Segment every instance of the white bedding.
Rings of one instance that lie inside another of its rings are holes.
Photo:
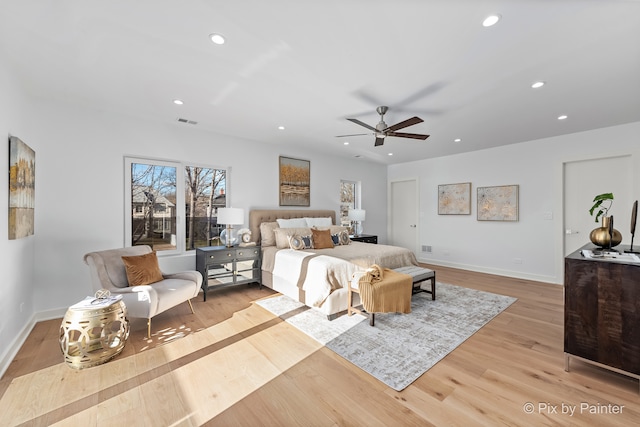
[[[339,289],[349,282],[356,271],[362,271],[363,268],[346,260],[326,255],[320,255],[314,252],[286,249],[277,251],[275,255],[273,270],[273,275],[280,278],[289,283],[294,284],[303,291],[301,302],[311,307],[320,307],[326,299],[334,290]]]

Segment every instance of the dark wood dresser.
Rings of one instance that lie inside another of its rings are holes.
[[[569,371],[569,358],[574,356],[584,360],[632,377],[640,379],[640,263],[612,258],[588,258],[582,255],[582,250],[593,250],[598,248],[589,243],[565,258],[564,304],[564,336],[565,370]],[[630,246],[620,245],[614,248],[622,254]]]

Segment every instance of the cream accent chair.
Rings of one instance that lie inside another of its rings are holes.
[[[152,251],[151,247],[146,245],[128,247],[87,253],[84,257],[84,261],[90,268],[91,281],[94,291],[101,289],[107,289],[114,295],[122,295],[128,316],[147,319],[147,337],[151,338],[151,318],[177,305],[186,301],[194,314],[194,311],[190,299],[198,295],[203,279],[201,273],[197,271],[186,271],[173,274],[162,273],[164,280],[149,285],[129,286],[122,256],[133,256],[146,254]]]

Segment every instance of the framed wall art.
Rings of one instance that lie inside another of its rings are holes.
[[[20,239],[34,234],[35,204],[35,152],[26,144],[16,137],[9,137],[9,206],[8,235],[10,240]]]
[[[467,183],[463,183],[438,185],[438,215],[467,215],[471,214],[471,182]]]
[[[310,161],[280,156],[279,159],[279,206],[301,206],[310,207]]]
[[[519,185],[504,185],[506,186],[477,187],[477,221],[518,221],[518,207]]]

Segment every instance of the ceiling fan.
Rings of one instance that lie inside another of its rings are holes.
[[[357,119],[351,118],[346,119],[373,131],[373,135],[376,137],[374,146],[382,146],[385,138],[389,136],[425,140],[430,136],[428,135],[411,133],[397,132],[395,131],[423,122],[423,120],[415,116],[391,126],[388,126],[384,121],[384,115],[388,110],[388,106],[379,106],[376,110],[379,115],[380,113],[380,122],[374,127],[367,124]],[[364,135],[369,135],[369,133],[362,134],[340,135],[336,137],[346,137]]]

